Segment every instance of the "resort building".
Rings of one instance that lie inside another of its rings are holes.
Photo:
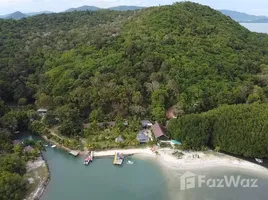
[[[137,140],[141,143],[147,143],[150,139],[148,135],[146,135],[146,130],[143,130],[139,131],[139,132],[137,136]]]
[[[41,116],[45,116],[48,111],[48,109],[42,108],[41,108],[37,110],[37,113]]]
[[[141,121],[142,127],[143,128],[148,128],[152,127],[153,124],[148,120],[143,120]]]
[[[162,140],[170,139],[169,138],[167,134],[165,134],[164,128],[156,122],[152,127],[153,132],[155,136],[155,138]]]

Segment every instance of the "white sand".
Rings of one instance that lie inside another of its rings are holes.
[[[26,167],[28,172],[29,172],[38,168],[42,166],[45,166],[46,164],[44,160],[40,157],[39,158],[33,161],[28,162]]]
[[[181,151],[184,155],[179,159],[171,154],[176,150],[168,148],[162,148],[157,150],[158,154],[154,153],[150,148],[145,148],[143,149],[132,149],[122,150],[118,149],[98,152],[94,152],[94,157],[98,157],[113,156],[117,152],[123,153],[125,155],[130,155],[149,156],[155,158],[163,166],[168,169],[188,170],[195,169],[200,169],[216,167],[231,167],[239,169],[243,169],[257,172],[266,173],[268,176],[268,169],[259,165],[240,159],[224,154],[220,153],[216,153],[212,151],[202,152],[195,152],[191,151],[187,152]],[[193,156],[196,156],[194,159]],[[198,154],[199,158],[197,158]]]
[[[125,155],[133,155],[140,154],[150,156],[156,156],[156,154],[152,152],[150,148],[146,148],[142,149],[143,148],[139,148],[135,149],[126,149],[124,150],[120,149],[110,150],[104,151],[94,152],[94,157],[101,157],[110,156],[114,156],[116,152],[123,153]]]
[[[183,155],[181,159],[179,159],[172,155],[173,150],[169,149],[159,149],[158,152],[159,154],[157,159],[160,163],[168,168],[178,169],[185,170],[196,169],[200,169],[216,167],[231,167],[240,169],[244,169],[257,172],[266,173],[268,176],[268,169],[259,165],[250,162],[221,153],[216,153],[212,151],[202,152],[183,152],[184,155]],[[195,157],[194,159],[193,156],[195,155],[199,155],[199,158]]]

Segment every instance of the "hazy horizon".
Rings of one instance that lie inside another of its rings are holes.
[[[90,6],[94,6],[102,8],[106,8],[119,6],[123,5],[130,6],[139,6],[146,7],[162,5],[167,5],[171,4],[175,2],[179,2],[181,1],[167,0],[146,0],[142,1],[138,0],[133,1],[129,0],[95,0],[91,1],[87,0],[78,0],[74,1],[68,0],[59,0],[55,1],[51,0],[0,0],[1,5],[0,10],[0,15],[4,15],[12,13],[19,11],[23,13],[29,13],[45,11],[62,12],[70,8],[75,8],[80,7],[85,5]],[[268,1],[262,0],[257,0],[253,1],[249,0],[235,0],[237,1],[229,0],[220,0],[216,2],[213,0],[194,0],[191,2],[196,2],[205,5],[207,5],[215,9],[224,9],[242,12],[254,15],[268,15],[268,10],[264,8],[268,7]]]

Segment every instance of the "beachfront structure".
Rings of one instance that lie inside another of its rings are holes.
[[[137,140],[141,143],[147,143],[149,141],[149,137],[150,136],[146,135],[146,130],[143,130],[139,131],[139,132],[137,136]]]
[[[142,127],[143,128],[150,128],[153,124],[148,120],[143,120],[141,121]]]
[[[48,111],[48,109],[42,108],[41,108],[37,110],[37,113],[41,116],[45,116]]]
[[[165,140],[169,138],[168,135],[166,135],[164,130],[159,123],[156,122],[152,127],[153,132],[155,136],[155,138],[162,140]]]
[[[70,151],[69,153],[75,157],[77,157],[79,155],[79,151]]]
[[[122,165],[124,160],[124,155],[121,153],[117,153],[119,152],[115,153],[113,164],[116,165]]]

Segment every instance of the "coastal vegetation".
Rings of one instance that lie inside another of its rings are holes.
[[[196,3],[184,2],[166,6],[154,7],[136,11],[121,12],[108,10],[64,13],[34,16],[20,20],[0,20],[0,122],[1,126],[0,137],[0,152],[1,156],[0,175],[0,185],[7,185],[4,190],[0,190],[0,196],[6,199],[21,199],[27,186],[24,179],[25,163],[37,155],[23,152],[24,145],[13,145],[12,141],[18,132],[25,130],[41,135],[71,149],[82,148],[94,149],[121,148],[139,145],[136,137],[140,128],[139,119],[149,119],[165,124],[167,110],[172,107],[174,112],[180,118],[169,121],[168,130],[173,138],[182,141],[182,148],[202,149],[209,145],[217,150],[249,157],[268,157],[266,128],[268,87],[268,37],[264,34],[253,33],[219,12]],[[45,116],[40,116],[36,113],[37,108],[45,108],[49,110]],[[20,167],[12,166],[6,159],[19,159]],[[98,126],[114,120],[117,124],[112,127]],[[41,144],[31,144],[38,153],[41,149]],[[122,142],[115,141],[118,137],[123,138]],[[127,120],[128,126],[123,125]]]
[[[221,151],[236,155],[247,157],[257,157],[268,158],[268,150],[267,146],[268,142],[268,138],[267,133],[268,123],[267,119],[268,115],[268,105],[255,103],[256,104],[230,105],[225,105],[211,111],[199,114],[192,114],[186,115],[177,119],[174,119],[169,122],[168,127],[169,131],[173,137],[181,141],[187,148],[200,149],[204,146],[214,147],[216,151]]]
[[[0,132],[0,195],[1,199],[6,200],[19,200],[23,198],[27,193],[29,186],[26,171],[26,166],[27,162],[35,159],[40,156],[40,152],[45,150],[41,142],[37,142],[26,140],[22,143],[19,141],[15,140],[17,130],[27,130],[30,122],[29,116],[33,116],[30,110],[24,111],[21,110],[11,111],[7,108],[2,109],[2,106],[1,111],[2,118],[0,118],[1,125]]]

